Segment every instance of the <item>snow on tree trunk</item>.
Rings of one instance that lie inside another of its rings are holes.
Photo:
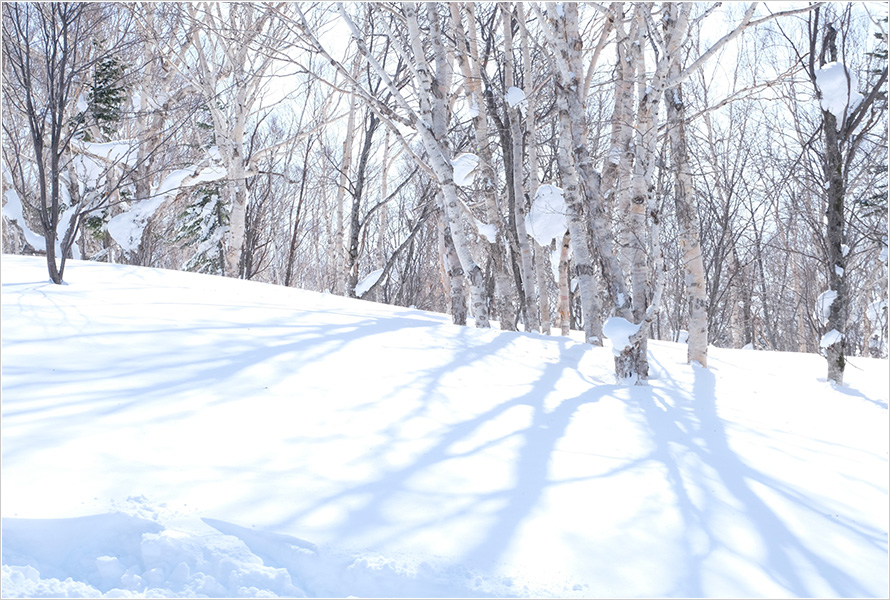
[[[849,302],[844,274],[846,270],[846,258],[841,248],[845,242],[844,231],[844,201],[843,162],[837,137],[836,117],[832,112],[823,110],[823,134],[825,138],[825,150],[823,167],[825,179],[828,184],[826,192],[827,216],[828,270],[830,290],[835,291],[835,298],[831,303],[826,327],[827,331],[835,331],[839,333],[824,350],[827,362],[827,373],[828,379],[840,385],[843,381],[846,360],[845,353],[846,314]]]

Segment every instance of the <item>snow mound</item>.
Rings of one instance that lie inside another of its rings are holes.
[[[623,351],[632,345],[631,338],[639,332],[641,324],[635,324],[622,317],[615,316],[608,319],[603,325],[602,329],[604,336],[610,340],[612,345],[612,351],[615,356],[619,356]]]
[[[2,580],[3,598],[60,597],[291,597],[348,597],[357,595],[376,597],[491,597],[509,594],[503,578],[473,577],[466,570],[450,568],[438,569],[426,562],[394,559],[377,553],[355,554],[318,549],[314,544],[289,535],[259,530],[205,517],[202,524],[175,519],[172,511],[154,508],[153,519],[136,514],[148,504],[144,497],[128,498],[131,514],[118,512],[65,519],[3,519],[4,542]],[[160,521],[171,518],[179,522],[174,526]]]
[[[815,311],[814,315],[822,325],[826,325],[829,320],[831,308],[838,295],[838,291],[829,289],[819,295],[815,304]]]
[[[843,339],[843,335],[838,331],[836,329],[832,329],[823,335],[820,341],[820,349],[824,352],[828,348],[834,345]]]

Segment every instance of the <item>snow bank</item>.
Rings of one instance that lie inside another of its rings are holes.
[[[831,62],[815,72],[817,85],[822,95],[821,106],[824,110],[832,113],[836,116],[838,131],[842,127],[846,116],[851,112],[863,101],[864,97],[858,92],[859,82],[855,74],[847,70],[844,64],[837,62]]]
[[[473,184],[476,172],[476,168],[479,162],[479,157],[471,153],[464,153],[459,155],[452,161],[454,182],[459,186],[468,186]]]
[[[526,218],[526,227],[530,235],[542,246],[547,246],[555,239],[562,239],[568,228],[565,214],[566,206],[562,189],[554,185],[544,184],[539,187]]]

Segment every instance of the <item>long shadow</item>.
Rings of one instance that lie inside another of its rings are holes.
[[[185,418],[205,408],[227,400],[242,400],[236,393],[213,398],[210,393],[199,401],[172,405],[166,400],[172,395],[203,390],[236,378],[251,367],[275,362],[282,373],[290,376],[313,367],[316,362],[358,340],[409,328],[429,328],[437,325],[427,320],[408,316],[396,318],[367,317],[344,324],[301,322],[312,314],[326,311],[309,309],[288,320],[275,319],[232,325],[212,321],[197,327],[141,327],[134,325],[129,329],[113,331],[96,330],[53,340],[55,344],[95,338],[98,344],[109,339],[114,340],[105,350],[115,350],[116,365],[111,367],[101,360],[82,362],[75,368],[49,364],[42,365],[36,370],[3,361],[3,405],[4,429],[15,425],[22,418],[42,420],[39,434],[4,447],[4,460],[14,460],[17,455],[30,449],[58,445],[82,434],[80,424],[88,432],[97,419],[158,403],[164,408],[146,424]],[[48,342],[40,339],[12,339],[8,335],[4,342],[4,351],[26,352]],[[148,347],[136,341],[174,333],[176,338],[163,347]],[[62,396],[56,389],[70,389],[71,383],[79,386],[77,395]],[[484,350],[473,353],[455,367],[485,356]],[[206,339],[205,345],[188,347],[189,338]],[[246,329],[256,333],[252,336],[240,335],[233,339],[230,334]],[[217,343],[221,345],[216,352],[207,352],[206,343]],[[245,394],[262,394],[259,384],[256,390],[245,390]],[[100,380],[103,386],[90,386]],[[22,401],[19,396],[38,403]]]
[[[390,532],[375,540],[379,545],[428,528],[446,529],[451,523],[491,502],[500,507],[491,514],[491,523],[476,544],[454,558],[456,564],[472,564],[485,567],[495,564],[510,545],[520,527],[538,503],[548,487],[555,484],[549,477],[549,467],[553,452],[579,406],[598,401],[617,387],[590,382],[590,388],[577,396],[562,400],[552,411],[545,410],[545,400],[566,371],[576,369],[586,349],[583,345],[554,340],[560,346],[557,360],[545,364],[527,392],[500,403],[469,418],[445,427],[432,446],[420,453],[409,464],[388,470],[371,480],[338,490],[293,513],[272,527],[290,528],[315,511],[328,505],[352,499],[360,504],[350,510],[336,527],[336,541],[331,545],[349,545],[349,540],[386,520],[385,510],[388,502],[401,493],[411,493],[410,479],[449,461],[465,458],[513,438],[519,438],[521,445],[512,470],[516,481],[506,489],[475,493],[468,505],[453,504],[446,513],[431,511],[431,515],[405,524],[388,523]],[[416,378],[424,383],[423,394],[433,393],[443,374],[486,357],[490,357],[517,338],[517,334],[501,333],[485,344],[465,349],[449,363],[436,366]],[[457,445],[468,440],[483,426],[494,421],[512,409],[521,406],[532,408],[532,423],[525,428],[478,443],[471,450],[456,450]],[[389,447],[399,434],[393,429],[387,429],[390,441],[382,446]],[[443,496],[449,493],[444,490],[437,494]]]
[[[694,367],[694,383],[691,397],[676,388],[673,405],[660,401],[657,391],[650,389],[636,394],[638,408],[644,415],[656,446],[653,458],[664,464],[685,528],[683,541],[687,570],[677,594],[695,597],[705,596],[703,582],[706,560],[718,548],[737,555],[739,551],[714,523],[719,501],[718,497],[706,492],[700,507],[693,501],[691,491],[696,486],[701,489],[713,488],[714,484],[722,485],[743,508],[744,515],[757,533],[765,551],[760,566],[775,582],[798,597],[810,597],[817,593],[807,578],[803,576],[799,562],[801,558],[841,597],[865,597],[872,594],[858,580],[808,546],[768,504],[751,488],[752,481],[767,486],[798,506],[823,518],[828,511],[789,486],[753,469],[731,448],[724,421],[717,415],[715,374],[708,369]],[[874,532],[846,527],[865,543],[886,550],[886,541]],[[706,468],[682,468],[676,456],[690,451]],[[680,449],[671,449],[673,443]]]

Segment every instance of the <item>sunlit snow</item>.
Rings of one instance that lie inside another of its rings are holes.
[[[710,349],[708,369],[686,365],[686,345],[649,340],[650,386],[616,385],[611,351],[566,338],[454,326],[445,315],[234,279],[71,260],[63,286],[50,284],[42,257],[2,256],[2,470],[2,596],[213,597],[888,597],[888,361],[850,356],[843,387],[826,383],[824,357],[806,354]]]

